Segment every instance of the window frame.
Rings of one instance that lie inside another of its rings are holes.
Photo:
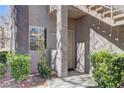
[[[29,25],[29,51],[39,51],[40,50],[40,46],[39,39],[38,39],[40,36],[41,33],[43,35],[44,43],[45,50],[47,47],[47,32],[45,31],[47,31],[45,27],[41,26]],[[36,43],[37,41],[38,45],[37,49],[31,49],[31,30],[32,28],[35,29],[33,28],[37,29],[38,33],[37,32],[38,37],[36,39]],[[41,35],[41,37],[42,37],[42,36]]]

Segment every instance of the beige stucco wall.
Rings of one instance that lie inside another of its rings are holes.
[[[75,46],[75,52],[73,55],[73,61],[74,59],[76,63],[77,61],[77,70],[84,72],[89,72],[90,67],[90,63],[88,57],[90,53],[97,51],[101,49],[106,48],[112,51],[113,52],[122,52],[123,49],[124,51],[123,43],[124,39],[122,38],[124,37],[123,26],[121,26],[119,37],[118,36],[119,41],[117,41],[117,39],[118,27],[114,28],[112,32],[110,29],[111,27],[108,25],[99,21],[100,20],[96,19],[89,15],[88,15],[75,19],[70,19],[69,17],[68,24],[68,29],[71,30],[75,30],[75,37],[74,41],[75,43],[74,48]],[[56,49],[56,18],[55,14],[49,14],[49,6],[29,6],[29,24],[31,25],[35,25],[42,26],[47,28],[47,55],[49,63],[51,63],[52,58],[51,57],[52,51]],[[111,38],[110,35],[110,30],[111,32]]]
[[[57,22],[55,14],[53,15],[54,14],[50,14],[48,20],[49,24],[48,22],[48,28],[47,32],[48,30],[47,35],[47,54],[49,62],[53,67],[52,66],[52,69],[55,68],[56,52],[56,29],[57,31],[56,24],[56,20]],[[53,66],[53,65],[54,65],[55,66]]]
[[[93,52],[97,51],[101,49],[106,48],[115,53],[116,52],[123,52],[124,48],[124,26],[116,27],[113,28],[97,19],[96,19],[89,15],[88,15],[75,19],[70,19],[69,17],[68,21],[68,29],[70,30],[74,30],[75,32],[74,43],[75,41],[74,49],[75,47],[75,52],[73,55],[73,59],[76,63],[77,61],[77,70],[81,71],[82,72],[87,72],[87,74],[90,70],[90,62],[88,58],[89,54]],[[56,41],[57,43],[56,36],[57,38],[56,33],[57,30],[60,31],[62,34],[61,30],[60,29],[64,30],[66,27],[67,25],[65,25],[64,22],[67,22],[67,20],[65,20],[61,15],[62,20],[64,20],[65,21],[59,23],[63,23],[63,24],[58,24],[59,25],[65,28],[58,27],[61,28],[57,29],[57,25],[56,23],[57,21],[55,14],[53,13],[50,14],[49,11],[49,6],[45,5],[46,6],[34,6],[34,5],[28,7],[29,11],[28,12],[29,21],[29,25],[40,26],[45,27],[47,30],[47,52],[46,52],[49,63],[51,63],[51,58],[52,50],[56,50],[56,45],[57,47]],[[39,58],[36,52],[30,52],[32,51],[28,52],[33,56],[32,59],[32,67],[34,67],[34,69],[32,69],[32,72],[37,72],[37,66],[36,68],[38,61],[37,59]],[[64,55],[63,60],[63,62],[67,61],[67,59],[68,59],[66,55],[69,54],[63,49],[67,49],[66,45],[63,44],[66,43],[67,43],[65,39],[69,39],[66,37],[64,40],[64,34],[65,35],[69,34],[65,32],[63,32],[65,33],[61,35],[63,38],[62,37],[63,46],[65,46],[59,49],[66,54]],[[64,69],[63,71],[66,71],[67,66],[63,65],[62,69]],[[23,19],[21,22],[23,23]],[[28,39],[26,39],[27,41],[28,43]],[[111,30],[110,30],[111,28],[113,29]],[[25,34],[23,33],[22,33],[23,35]],[[118,34],[118,39],[117,37]],[[62,15],[64,15],[63,13]],[[65,68],[63,67],[65,66]]]
[[[86,65],[87,67],[86,61],[88,61],[87,56],[89,53],[89,41],[88,43],[89,39],[89,31],[88,30],[89,26],[85,23],[88,23],[89,18],[87,21],[82,18],[84,17],[77,19],[76,22],[76,33],[75,37],[76,41],[75,43],[76,49],[76,56],[77,54],[76,59],[77,65],[77,69],[82,72],[85,72],[85,68],[87,68]]]
[[[15,8],[17,13],[16,16],[16,22],[17,20],[16,25],[13,25],[14,27],[15,41],[12,43],[14,44],[13,49],[15,45],[15,51],[18,53],[25,54],[29,53],[28,49],[29,51],[29,37],[28,39],[29,35],[29,31],[28,33],[29,29],[28,27],[29,23],[28,17],[29,13],[28,15],[29,10],[28,12],[28,6],[26,5],[19,5],[15,6]],[[14,35],[13,38],[14,40]]]
[[[85,16],[80,18],[76,20],[76,39],[77,53],[76,51],[77,55],[77,60],[78,66],[77,66],[79,70],[86,72],[89,72],[90,67],[90,63],[88,57],[90,53],[95,52],[101,49],[105,49],[104,48],[108,49],[114,53],[121,52],[123,52],[124,48],[124,44],[123,46],[124,40],[124,26],[114,27],[114,28],[104,23],[99,21],[99,20],[94,18],[89,15],[87,15]],[[118,41],[117,39],[118,36]],[[119,32],[119,36],[118,34]],[[81,69],[82,68],[84,69]]]
[[[42,5],[43,6],[37,5],[32,5],[30,6],[29,7],[29,25],[35,25],[40,26],[47,27],[48,17],[48,6]]]
[[[33,5],[29,6],[29,24],[32,25],[41,26],[46,28],[47,30],[47,49],[52,48],[54,49],[56,46],[55,41],[56,43],[56,36],[55,38],[56,28],[56,17],[54,15],[50,15],[49,12],[49,6],[45,5],[40,6],[36,5]]]
[[[49,6],[45,5],[39,6],[35,5],[31,5],[30,7],[29,5],[29,25],[39,26],[44,27],[47,29],[47,46],[46,53],[48,60],[49,63],[51,63],[51,50],[55,50],[56,48],[56,16],[51,14],[50,16],[49,13]],[[30,51],[30,53],[33,57],[32,58],[32,66],[33,64],[32,69],[33,67],[32,71],[33,73],[37,72],[37,67],[36,67],[38,62],[39,56],[38,57],[38,52]]]

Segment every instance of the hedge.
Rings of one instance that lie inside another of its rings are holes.
[[[14,79],[15,77],[15,80],[19,81],[25,79],[25,78],[29,73],[30,75],[31,70],[30,61],[30,57],[31,56],[27,55],[22,54],[24,55],[20,54],[10,53],[7,55],[7,61],[9,68],[10,74]]]
[[[97,52],[91,54],[90,56],[91,62],[93,66],[93,71],[92,69],[93,75],[93,76],[95,80],[98,84],[98,87],[107,88],[113,88],[120,87],[121,82],[124,81],[124,53],[114,54],[112,54],[109,50],[103,49],[105,50],[101,50]]]
[[[4,64],[0,63],[0,79],[3,79],[5,73],[4,69],[5,71],[4,66],[5,68]]]
[[[45,56],[45,49],[43,47],[40,51],[41,59],[40,57],[40,62],[38,64],[38,68],[37,68],[39,73],[42,78],[48,78],[49,77],[51,73],[51,69]]]
[[[7,57],[8,51],[0,51],[0,63],[2,63],[6,64],[7,60],[6,55]]]

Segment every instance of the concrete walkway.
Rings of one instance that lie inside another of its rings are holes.
[[[48,80],[48,86],[51,88],[90,88],[95,87],[98,85],[96,83],[90,75],[85,74],[85,75],[72,76],[64,78],[57,78],[53,80]]]

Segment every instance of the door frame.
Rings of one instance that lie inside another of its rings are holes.
[[[72,56],[73,60],[72,58],[73,62],[72,62],[74,66],[73,68],[69,68],[68,66],[68,71],[74,71],[77,66],[76,61],[75,52],[76,54],[75,47],[75,30],[73,30],[73,37],[72,42],[73,42],[72,49],[73,47],[72,52],[73,50],[72,54],[73,52],[73,58]],[[72,31],[71,29],[68,29],[68,31]],[[69,38],[68,37],[68,39],[69,39]],[[69,62],[68,63],[69,65]]]

